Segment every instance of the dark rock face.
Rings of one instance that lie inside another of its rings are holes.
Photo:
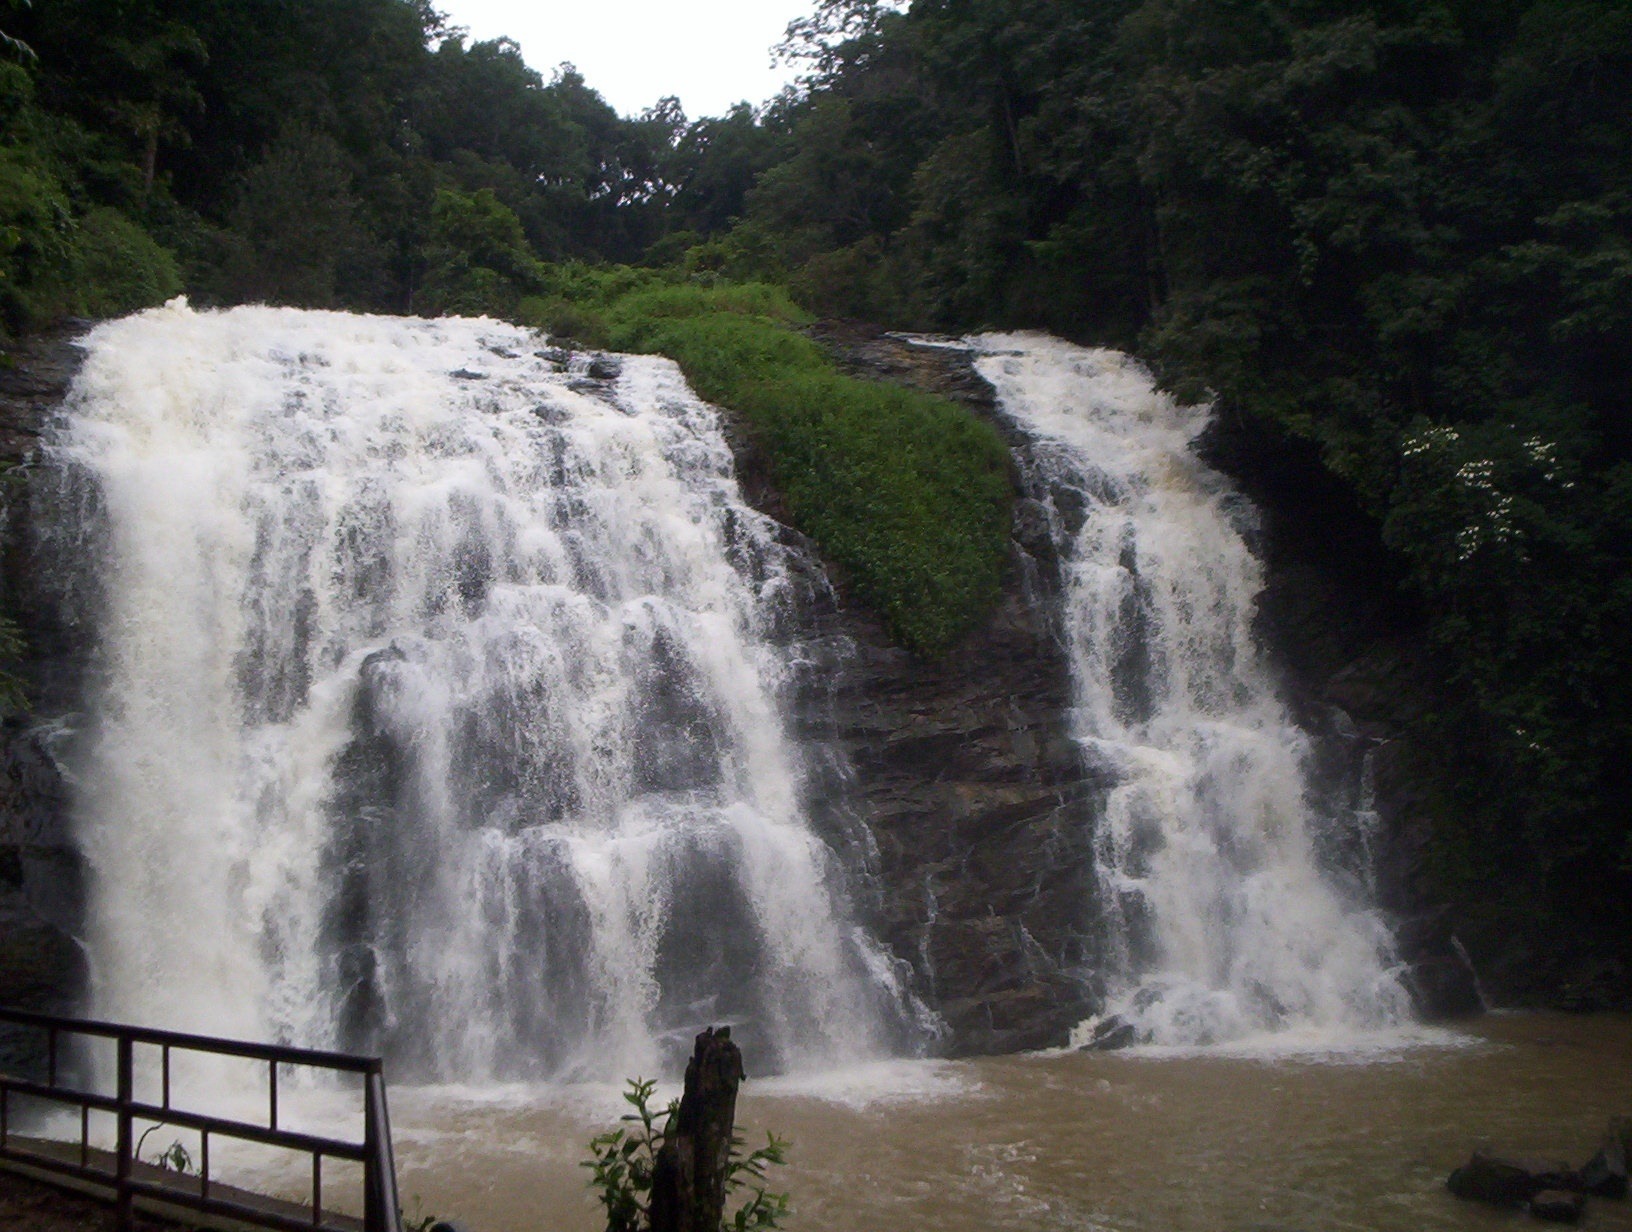
[[[919,994],[943,1017],[950,1033],[940,1046],[951,1055],[989,1054],[1064,1044],[1071,1028],[1094,1010],[1093,787],[1069,732],[1070,682],[1057,624],[1059,580],[1049,535],[1035,533],[1035,512],[1022,500],[1016,507],[1006,591],[991,621],[940,662],[924,662],[893,646],[879,623],[864,612],[844,607],[825,621],[844,649],[825,718],[852,772],[847,791],[872,833],[877,894],[872,923],[891,950],[914,969]],[[992,391],[956,353],[928,350],[874,331],[825,326],[818,335],[842,364],[859,375],[903,381],[990,411]],[[755,499],[750,457],[744,491]]]
[[[49,732],[35,728],[27,715],[12,715],[0,724],[0,1005],[54,1012],[73,1010],[84,989],[87,975],[85,956],[77,940],[82,925],[84,868],[68,828],[66,787],[52,754]],[[26,488],[8,486],[4,515],[3,567],[0,584],[5,610],[18,624],[27,646],[26,662],[5,665],[21,677],[42,714],[64,712],[77,674],[67,637],[30,599]],[[59,331],[32,338],[9,354],[11,365],[0,368],[0,470],[8,471],[27,461],[38,442],[45,420],[60,403],[79,365],[80,353],[72,342],[84,329],[76,322]],[[0,1031],[0,1069],[38,1070],[43,1042],[29,1033]]]
[[[1132,1046],[1140,1042],[1138,1029],[1132,1024],[1114,1015],[1097,1023],[1090,1039],[1083,1046],[1083,1050],[1104,1051],[1115,1051]]]
[[[1579,1223],[1585,1211],[1585,1199],[1581,1194],[1557,1190],[1543,1190],[1532,1197],[1528,1208],[1532,1216],[1542,1221],[1573,1225]]]
[[[1086,938],[1092,935],[1090,786],[1065,725],[1069,701],[1066,674],[1040,607],[1029,606],[1015,588],[989,626],[945,662],[925,664],[890,646],[881,629],[861,613],[846,612],[839,619],[854,649],[832,701],[836,734],[853,772],[852,795],[872,831],[881,896],[878,932],[895,954],[913,964],[921,990],[951,1028],[947,1048],[954,1055],[997,1052],[1064,1044],[1070,1027],[1088,1014]]]
[[[83,955],[74,937],[80,926],[83,898],[80,859],[66,827],[66,790],[57,768],[38,739],[8,726],[0,740],[0,1005],[58,1011],[74,1003],[86,973]]]
[[[1629,1189],[1629,1158],[1632,1154],[1632,1117],[1618,1117],[1612,1119],[1599,1150],[1580,1171],[1581,1188],[1588,1194],[1616,1199],[1626,1199]]]
[[[1515,1206],[1529,1201],[1538,1194],[1558,1186],[1558,1179],[1564,1170],[1532,1163],[1502,1158],[1476,1151],[1468,1163],[1454,1170],[1447,1180],[1447,1189],[1455,1196],[1461,1199],[1496,1205]]]

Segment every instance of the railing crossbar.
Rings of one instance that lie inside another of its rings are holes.
[[[344,1053],[214,1037],[86,1019],[77,1019],[0,1007],[0,1021],[57,1030],[63,1033],[130,1041],[135,1044],[166,1045],[180,1049],[257,1060],[275,1060],[285,1063],[363,1074],[382,1071],[381,1059]]]
[[[382,1066],[377,1058],[196,1035],[0,1008],[0,1022],[43,1030],[46,1036],[46,1083],[0,1074],[0,1157],[112,1188],[120,1232],[134,1228],[134,1199],[139,1196],[287,1232],[343,1232],[344,1227],[325,1220],[323,1205],[323,1162],[326,1157],[363,1164],[364,1232],[401,1232]],[[312,1192],[309,1221],[214,1194],[210,1147],[212,1135],[307,1154],[312,1160]],[[263,1125],[176,1107],[173,1086],[172,1050],[266,1062],[268,1124]],[[300,1066],[359,1074],[363,1079],[363,1140],[358,1142],[295,1131],[280,1126],[278,1066]],[[79,1108],[80,1129],[78,1162],[19,1148],[12,1143],[13,1095]],[[165,1182],[136,1175],[137,1121],[198,1131],[201,1140],[198,1177]],[[110,1096],[60,1083],[59,1051],[62,1035],[112,1039],[116,1050],[116,1093]],[[158,1047],[161,1076],[158,1104],[137,1100],[133,1094],[136,1045]],[[90,1142],[91,1112],[113,1113],[117,1123],[112,1172],[93,1166]]]

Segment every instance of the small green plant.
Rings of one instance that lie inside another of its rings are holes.
[[[580,1165],[591,1170],[590,1188],[594,1189],[607,1214],[607,1232],[643,1232],[651,1226],[649,1208],[656,1162],[670,1123],[678,1111],[678,1099],[657,1111],[651,1107],[656,1081],[632,1078],[622,1098],[634,1109],[620,1118],[627,1124],[592,1138],[589,1145],[593,1156]],[[739,1207],[722,1218],[721,1232],[748,1232],[752,1229],[775,1229],[788,1210],[789,1195],[766,1190],[766,1167],[786,1164],[787,1142],[768,1133],[766,1146],[741,1154],[742,1137],[734,1135],[726,1185],[728,1197],[751,1191]]]
[[[163,1171],[172,1171],[183,1175],[191,1173],[194,1169],[194,1164],[188,1149],[178,1140],[173,1140],[171,1144],[153,1158],[151,1162]],[[156,1124],[149,1127],[138,1140],[135,1155],[139,1161],[146,1138],[161,1126]]]
[[[725,1226],[735,1232],[745,1232],[749,1229],[779,1228],[781,1218],[788,1212],[789,1194],[768,1192],[765,1185],[767,1165],[786,1165],[787,1141],[768,1133],[766,1145],[739,1157],[738,1150],[742,1143],[741,1137],[734,1134],[732,1142],[732,1158],[727,1181],[728,1196],[747,1189],[752,1191],[751,1195],[725,1222]]]

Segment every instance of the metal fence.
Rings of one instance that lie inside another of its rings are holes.
[[[106,1193],[116,1203],[118,1232],[134,1228],[134,1202],[138,1197],[284,1232],[355,1232],[357,1220],[325,1212],[323,1205],[324,1160],[352,1161],[363,1166],[365,1232],[402,1232],[382,1065],[378,1058],[214,1038],[0,1008],[0,1022],[45,1033],[44,1080],[0,1074],[0,1158],[75,1179],[80,1185]],[[264,1124],[188,1110],[172,1102],[172,1056],[178,1052],[266,1062],[266,1119]],[[279,1067],[297,1066],[361,1075],[363,1084],[363,1136],[360,1142],[293,1131],[279,1125]],[[211,1138],[225,1138],[303,1153],[311,1159],[312,1199],[309,1207],[261,1201],[212,1177],[210,1155]],[[181,1175],[140,1164],[134,1130],[138,1121],[196,1131],[201,1140],[197,1175]],[[12,1123],[18,1096],[79,1110],[79,1149],[51,1151],[39,1140],[21,1138]],[[64,1080],[64,1044],[79,1039],[111,1039],[116,1057],[114,1095],[76,1088]],[[157,1048],[159,1103],[144,1102],[134,1097],[136,1046]],[[91,1112],[111,1113],[116,1119],[116,1146],[111,1153],[90,1145]]]

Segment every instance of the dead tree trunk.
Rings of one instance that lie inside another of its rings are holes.
[[[719,1232],[724,1213],[738,1085],[744,1076],[740,1051],[730,1038],[730,1028],[709,1029],[696,1037],[694,1053],[686,1069],[683,1095],[655,1161],[649,1212],[651,1232]]]

